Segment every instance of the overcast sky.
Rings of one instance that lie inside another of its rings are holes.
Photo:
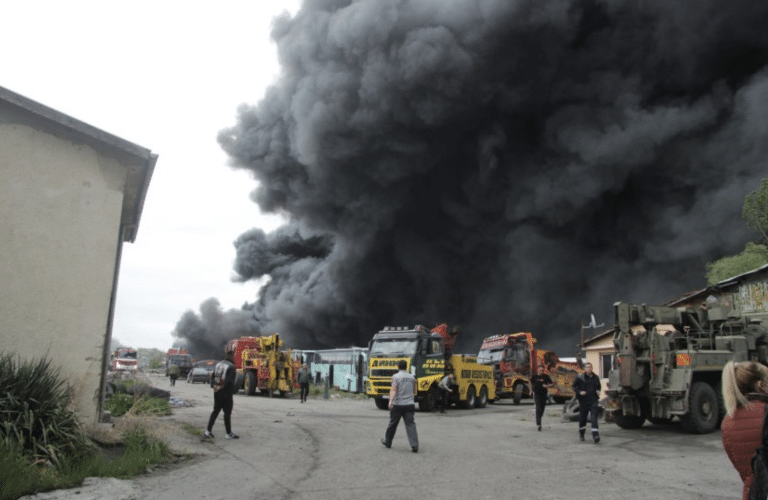
[[[280,224],[277,218],[263,216],[248,196],[257,184],[246,172],[231,170],[216,140],[218,130],[234,125],[237,107],[242,103],[256,104],[279,73],[275,46],[269,38],[272,18],[284,11],[296,13],[301,0],[245,0],[216,2],[140,1],[121,3],[76,0],[67,2],[14,2],[4,6],[0,45],[5,48],[0,56],[0,85],[95,127],[151,150],[159,157],[146,199],[136,242],[124,244],[113,335],[122,345],[168,349],[174,341],[171,333],[184,310],[197,308],[208,297],[217,297],[225,309],[240,307],[245,301],[254,301],[258,283],[232,283],[233,241],[244,231],[256,226],[269,230]]]

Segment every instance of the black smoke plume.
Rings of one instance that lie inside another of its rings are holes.
[[[219,141],[235,167],[250,170],[260,182],[252,197],[264,212],[283,214],[289,222],[271,236],[254,229],[237,239],[236,271],[242,280],[268,278],[268,283],[251,308],[258,331],[280,331],[300,348],[364,345],[381,326],[447,323],[464,327],[459,347],[468,352],[476,350],[482,337],[503,332],[532,331],[544,345],[572,354],[580,327],[594,311],[599,322],[613,323],[611,304],[617,300],[661,303],[704,285],[704,263],[739,251],[751,237],[740,215],[744,196],[768,173],[768,3],[740,0],[559,1],[517,0],[307,0],[297,15],[277,18],[272,31],[283,73],[257,105],[241,107],[236,125],[220,133]]]

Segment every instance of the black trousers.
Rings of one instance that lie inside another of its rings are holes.
[[[449,406],[448,399],[448,391],[438,386],[437,402],[436,406],[444,409]]]
[[[225,429],[227,434],[231,433],[231,415],[233,407],[233,396],[231,392],[225,390],[221,390],[214,393],[214,408],[209,420],[207,429],[211,431],[216,420],[221,410],[224,410],[224,419]]]
[[[171,386],[175,386],[176,381],[178,377],[177,375],[170,375],[170,384]]]
[[[390,421],[385,433],[385,442],[389,445],[391,445],[396,432],[397,427],[401,418],[404,420],[407,435],[411,448],[418,448],[418,437],[414,419],[415,405],[394,405],[390,411]]]
[[[301,400],[302,402],[306,401],[309,391],[309,383],[301,383],[300,386],[300,394]]]
[[[598,400],[594,400],[590,401],[582,400],[579,406],[579,433],[583,436],[586,431],[586,427],[588,416],[590,416],[591,430],[593,437],[597,436],[599,433],[599,427],[598,423],[599,417],[599,409]]]
[[[540,394],[534,393],[535,412],[536,420],[536,425],[539,426],[541,425],[541,419],[543,415],[546,403],[547,397],[547,393],[542,393]]]

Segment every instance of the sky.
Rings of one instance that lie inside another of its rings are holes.
[[[170,335],[183,313],[216,296],[224,309],[239,308],[245,301],[253,301],[260,286],[258,282],[235,283],[231,281],[235,249],[232,242],[244,231],[256,227],[269,231],[281,224],[279,217],[263,215],[248,196],[257,184],[248,172],[232,170],[216,138],[219,130],[234,125],[239,104],[256,104],[279,75],[276,47],[270,38],[272,19],[283,12],[296,13],[300,0],[244,1],[201,2],[141,1],[119,4],[109,2],[76,0],[68,2],[14,2],[3,7],[4,26],[0,33],[0,45],[7,48],[0,56],[0,86],[152,151],[159,156],[146,198],[136,242],[124,244],[112,338],[127,346],[170,349],[175,339]]]

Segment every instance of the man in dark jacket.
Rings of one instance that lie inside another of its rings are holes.
[[[231,431],[231,414],[233,407],[233,397],[235,386],[236,374],[236,370],[233,363],[234,359],[234,354],[231,350],[226,353],[226,360],[218,362],[214,369],[212,382],[214,391],[214,408],[204,435],[209,438],[213,438],[212,428],[221,410],[224,410],[224,420],[227,439],[237,439],[240,437]]]
[[[572,387],[579,402],[579,436],[581,441],[585,440],[587,417],[591,412],[591,426],[592,436],[595,443],[599,443],[600,439],[599,434],[598,421],[599,409],[598,405],[601,386],[599,377],[593,373],[592,363],[585,363],[585,372],[579,375],[575,380]]]
[[[532,390],[535,404],[535,411],[536,423],[538,431],[542,431],[541,420],[545,408],[548,391],[548,389],[554,386],[552,379],[545,372],[543,364],[539,364],[537,374],[531,377]]]
[[[297,373],[296,377],[297,381],[300,386],[300,393],[301,403],[304,403],[306,401],[309,391],[309,387],[311,376],[306,364],[302,364],[300,369]]]

